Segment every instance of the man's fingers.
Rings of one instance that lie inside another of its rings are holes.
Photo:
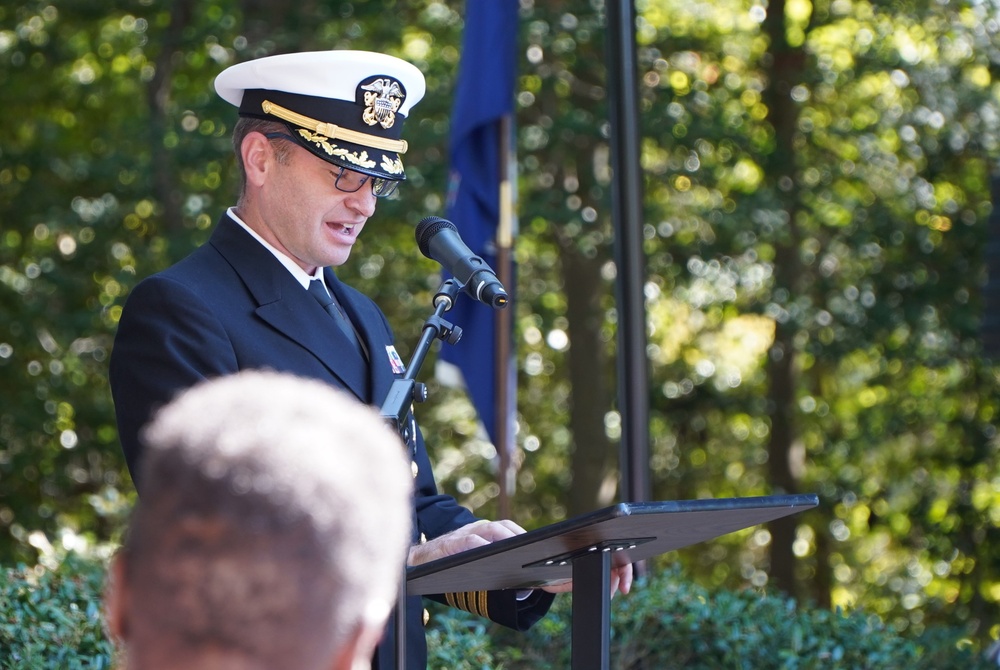
[[[511,537],[526,532],[515,523],[508,521],[496,521],[483,525],[477,525],[475,529],[476,534],[492,542]]]
[[[551,593],[555,594],[567,592],[571,592],[573,589],[573,583],[571,579],[566,581],[548,585],[541,587],[542,590]]]
[[[520,526],[516,523],[508,519],[504,519],[497,522],[496,523],[500,524],[511,530],[514,535],[519,535],[525,533],[525,529]]]
[[[447,544],[449,549],[445,555],[451,555],[472,549],[478,547],[487,545],[491,543],[489,539],[473,534],[449,538]]]
[[[524,529],[512,521],[508,520],[495,521],[479,520],[457,529],[449,533],[412,548],[408,563],[413,566],[443,557],[452,555],[524,533]]]
[[[618,589],[621,593],[626,594],[630,592],[633,579],[633,564],[626,564],[616,569],[618,580]]]

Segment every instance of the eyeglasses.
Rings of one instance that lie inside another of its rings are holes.
[[[378,198],[387,198],[396,192],[399,182],[379,177],[374,177],[340,166],[339,171],[336,175],[334,184],[337,189],[343,192],[352,193],[359,191],[364,185],[370,181],[373,195]],[[299,144],[294,137],[286,133],[272,132],[264,135],[269,139],[287,139]]]
[[[395,194],[399,181],[376,177],[372,177],[340,166],[335,181],[335,185],[340,191],[351,193],[356,192],[370,181],[373,195],[378,198],[385,198]]]

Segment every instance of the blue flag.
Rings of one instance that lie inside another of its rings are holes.
[[[517,55],[518,0],[467,0],[462,50],[451,122],[450,149],[450,175],[445,216],[456,225],[462,238],[473,252],[483,257],[497,272],[496,236],[501,214],[500,183],[508,176],[501,173],[501,155],[511,138],[501,138],[501,119],[506,115],[513,116]],[[504,446],[497,443],[496,407],[497,369],[496,353],[498,349],[495,311],[462,293],[447,318],[464,331],[459,343],[441,348],[441,359],[456,365],[461,372],[473,403],[494,445],[501,450]],[[504,418],[512,425],[513,401],[507,403],[512,415]],[[504,365],[513,378],[513,359]],[[508,293],[513,297],[513,286],[505,284]]]

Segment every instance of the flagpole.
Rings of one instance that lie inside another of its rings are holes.
[[[626,502],[641,502],[650,500],[649,460],[648,367],[644,295],[645,261],[643,250],[643,179],[641,167],[635,31],[636,19],[634,0],[623,0],[608,6],[608,47],[607,51],[611,131],[610,142],[613,169],[612,200],[615,240],[615,259],[618,269],[618,354],[619,404],[622,415],[621,452],[621,499]]]
[[[499,463],[497,478],[499,488],[498,505],[498,518],[505,519],[511,518],[511,499],[516,489],[515,438],[511,418],[516,409],[511,386],[512,336],[513,313],[516,308],[516,298],[510,308],[497,311],[495,323],[496,330],[495,375],[496,386],[495,427]],[[498,136],[500,165],[499,204],[499,218],[496,237],[496,261],[498,277],[512,296],[517,295],[513,289],[513,261],[512,252],[514,229],[514,193],[512,171],[514,146],[512,140],[512,119],[510,114],[504,114],[500,119]]]
[[[515,212],[516,189],[513,132],[517,56],[518,0],[467,1],[462,49],[451,120],[449,156],[451,163],[446,211],[466,238],[472,251],[493,261],[499,280],[513,290],[515,269],[512,249],[517,223]],[[498,515],[510,519],[510,498],[514,491],[516,471],[514,423],[516,378],[512,352],[512,309],[489,310],[468,300],[455,305],[454,320],[465,330],[465,338],[455,347],[441,351],[440,361],[453,362],[462,372],[468,393],[496,451]]]
[[[636,54],[636,13],[634,0],[622,0],[610,4],[607,11],[608,29],[608,46],[607,51],[610,124],[610,143],[613,168],[612,201],[615,236],[614,256],[618,269],[617,299],[618,305],[618,397],[622,423],[620,457],[620,498],[626,502],[641,502],[650,500],[650,455],[648,363],[646,352],[646,318],[644,298],[645,258],[643,251],[643,179],[641,167]],[[635,564],[636,575],[641,577],[646,574],[645,561]]]

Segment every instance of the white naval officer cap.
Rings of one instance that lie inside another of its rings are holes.
[[[238,107],[240,116],[284,122],[299,145],[332,164],[373,176],[397,181],[406,179],[401,156],[408,148],[401,136],[403,123],[411,108],[425,95],[425,79],[419,69],[406,61],[381,53],[351,50],[331,50],[277,55],[233,65],[216,76],[215,87],[221,98]]]

